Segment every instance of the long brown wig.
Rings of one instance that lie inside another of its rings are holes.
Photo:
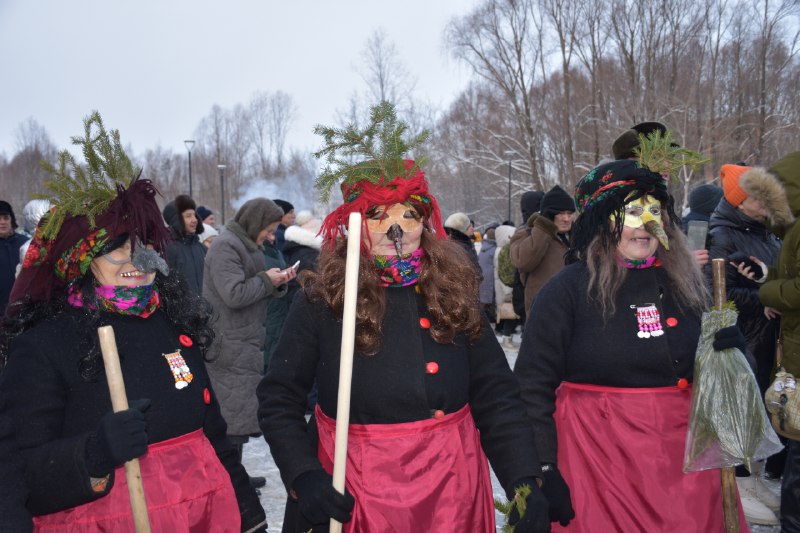
[[[462,247],[448,240],[438,239],[425,228],[421,237],[421,247],[425,250],[418,282],[420,293],[426,303],[432,319],[430,330],[431,337],[438,343],[450,344],[458,333],[466,334],[470,342],[476,341],[480,334],[482,321],[478,297],[479,277],[470,259]],[[383,338],[382,324],[386,309],[386,290],[392,290],[381,286],[371,257],[362,253],[359,269],[356,328],[356,349],[367,355],[374,355],[380,350]],[[307,271],[300,276],[306,296],[310,301],[322,300],[337,317],[342,317],[344,300],[344,276],[346,256],[346,240],[338,237],[332,246],[322,246],[316,272]]]

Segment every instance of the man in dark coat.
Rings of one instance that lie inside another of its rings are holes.
[[[193,199],[186,195],[180,195],[163,208],[163,216],[169,228],[173,241],[167,246],[166,257],[170,269],[175,269],[185,278],[195,294],[202,294],[205,249],[197,236],[204,231],[203,223],[196,216],[196,205]]]
[[[688,200],[689,213],[682,218],[682,229],[684,233],[688,233],[688,225],[690,221],[702,221],[709,222],[710,218],[723,196],[723,191],[721,187],[709,183],[697,186],[689,193]]]
[[[460,211],[452,214],[445,220],[444,227],[445,231],[449,238],[457,243],[465,249],[476,270],[479,275],[481,271],[477,252],[470,237],[472,230],[472,224],[468,216]]]
[[[23,235],[15,232],[18,227],[12,207],[8,202],[0,201],[0,315],[4,314],[8,299],[15,280],[16,270],[19,263],[19,248],[29,239]]]
[[[285,240],[284,236],[286,229],[294,223],[296,217],[295,208],[290,202],[280,199],[275,199],[273,200],[283,211],[283,216],[275,232],[275,245],[279,251],[283,250]]]

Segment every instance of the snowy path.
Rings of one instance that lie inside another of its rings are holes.
[[[261,489],[261,502],[266,511],[270,532],[278,532],[282,529],[284,508],[286,497],[286,493],[278,471],[271,456],[267,445],[263,438],[253,439],[244,446],[243,462],[248,472],[253,476],[264,476],[267,480],[267,486]],[[759,526],[751,526],[751,532],[756,533],[779,533],[780,527]],[[504,492],[492,472],[493,486],[495,497],[504,497]],[[506,350],[506,355],[512,368],[517,356],[516,350]],[[780,486],[778,481],[766,481],[771,489],[779,494]],[[501,531],[503,522],[499,515],[496,521],[498,525],[496,530]],[[515,340],[519,342],[519,335],[515,335]]]

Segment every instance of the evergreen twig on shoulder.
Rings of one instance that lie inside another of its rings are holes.
[[[318,158],[325,157],[327,165],[314,184],[321,192],[322,201],[327,202],[332,188],[341,181],[350,186],[359,181],[366,180],[378,184],[383,176],[389,180],[395,177],[414,174],[425,161],[417,160],[412,168],[406,170],[404,160],[406,155],[422,144],[429,136],[429,132],[425,130],[407,139],[403,138],[409,128],[405,122],[398,121],[394,105],[385,101],[371,108],[370,122],[365,129],[359,131],[353,123],[342,129],[317,125],[313,132],[324,137],[325,146],[313,155]]]
[[[86,216],[91,226],[94,227],[95,217],[105,211],[118,193],[118,186],[129,187],[139,174],[140,169],[136,169],[122,147],[118,130],[106,130],[99,112],[95,111],[84,119],[84,137],[75,136],[71,138],[72,144],[81,146],[85,164],[81,165],[69,151],[65,150],[58,153],[58,168],[45,161],[41,161],[42,168],[51,174],[52,178],[45,181],[44,186],[51,191],[51,195],[44,194],[34,195],[38,198],[50,200],[54,207],[47,217],[42,230],[44,239],[55,239],[66,216]]]

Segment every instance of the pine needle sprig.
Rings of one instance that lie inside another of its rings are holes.
[[[119,130],[107,131],[99,113],[95,111],[84,119],[84,137],[75,136],[71,138],[71,144],[81,146],[85,164],[81,165],[69,151],[65,150],[58,153],[58,168],[45,161],[41,161],[42,168],[53,176],[43,183],[53,194],[34,195],[38,198],[50,200],[54,207],[48,215],[42,230],[44,238],[49,240],[55,238],[67,216],[86,216],[93,229],[95,222],[95,217],[105,211],[118,194],[118,186],[129,187],[140,172],[133,164],[121,146]]]
[[[693,171],[699,170],[704,165],[710,162],[710,159],[697,152],[681,147],[675,143],[669,130],[664,134],[657,130],[647,136],[640,135],[640,145],[634,151],[640,162],[654,172],[666,174],[671,177],[677,176],[678,171],[683,167],[687,167]]]
[[[329,127],[318,125],[313,129],[315,133],[323,136],[325,146],[313,155],[318,158],[325,157],[326,165],[314,184],[321,192],[321,201],[327,202],[332,188],[341,181],[348,186],[365,179],[375,184],[379,184],[382,176],[391,179],[396,176],[410,175],[416,172],[425,161],[421,159],[415,162],[412,168],[406,170],[404,160],[405,156],[424,143],[431,134],[426,130],[405,140],[408,126],[405,122],[398,121],[394,105],[385,101],[371,108],[370,121],[364,130],[359,130],[353,123],[344,128]]]
[[[494,499],[494,507],[507,518],[502,530],[505,533],[514,533],[515,526],[507,522],[511,512],[516,506],[520,520],[525,515],[527,508],[527,497],[531,494],[532,490],[530,486],[523,485],[515,490],[515,494],[513,499],[505,502],[497,498]]]

